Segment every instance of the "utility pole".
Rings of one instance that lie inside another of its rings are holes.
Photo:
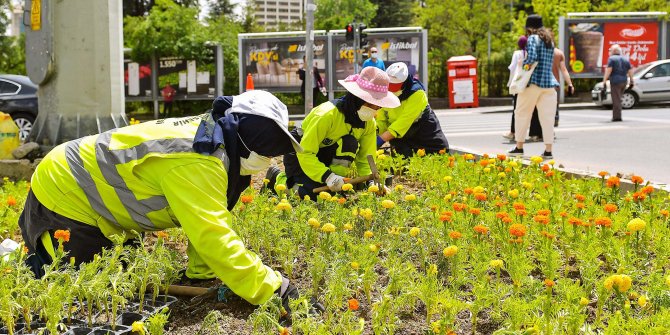
[[[355,74],[360,72],[359,65],[359,60],[360,54],[359,56],[360,42],[360,36],[359,27],[360,23],[359,23],[354,20],[353,27],[354,25],[354,44],[353,48],[354,54],[354,70]]]
[[[313,62],[313,50],[314,34],[313,30],[314,26],[314,12],[317,6],[313,4],[313,0],[306,0],[306,29],[305,52],[305,62],[304,66],[305,74],[305,116],[309,113],[313,107],[313,87],[314,83]]]

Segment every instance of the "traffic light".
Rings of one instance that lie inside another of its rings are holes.
[[[346,40],[349,41],[354,39],[354,27],[351,23],[347,25],[345,29],[346,35]]]
[[[368,41],[367,40],[367,33],[362,32],[368,27],[364,24],[360,24],[358,28],[359,29],[360,43],[360,47],[363,48],[367,45]]]

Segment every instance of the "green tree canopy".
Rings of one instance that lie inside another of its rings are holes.
[[[25,43],[23,35],[19,37],[7,36],[4,33],[10,24],[10,19],[7,13],[11,13],[12,5],[10,0],[0,0],[0,32],[2,32],[0,35],[0,73],[21,74],[25,74]]]
[[[397,27],[410,26],[414,18],[413,8],[414,4],[414,0],[371,0],[371,2],[377,6],[376,16],[371,20],[371,26],[376,27]]]
[[[377,6],[368,0],[316,0],[317,9],[315,13],[315,29],[323,29],[327,30],[344,29],[345,26],[355,20],[368,23],[376,16]]]

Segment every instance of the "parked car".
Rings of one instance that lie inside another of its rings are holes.
[[[622,96],[622,108],[627,109],[632,108],[641,102],[670,101],[670,59],[666,59],[648,63],[635,68],[633,73],[634,85],[632,88],[627,88]],[[605,106],[612,106],[609,81],[607,81],[605,93],[603,95],[603,82],[597,83],[592,91],[592,98],[596,105]]]
[[[0,111],[11,115],[19,129],[19,134],[21,141],[24,141],[29,135],[37,116],[38,111],[37,92],[38,86],[30,81],[29,77],[20,75],[0,74]]]

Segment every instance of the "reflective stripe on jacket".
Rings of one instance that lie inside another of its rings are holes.
[[[369,175],[371,171],[366,157],[375,153],[376,149],[376,125],[374,120],[365,122],[365,128],[353,128],[345,122],[344,114],[331,102],[326,102],[314,108],[304,120],[301,126],[303,133],[301,142],[304,152],[296,154],[303,172],[311,179],[317,182],[324,182],[323,178],[329,171],[328,167],[318,160],[317,155],[319,149],[334,144],[345,135],[350,134],[358,141],[360,146],[355,159],[358,176]]]
[[[224,150],[217,151],[222,155],[205,156],[192,151],[193,138],[202,117],[193,117],[158,120],[122,128],[64,143],[53,149],[38,166],[31,180],[33,193],[45,207],[61,215],[99,228],[106,237],[122,233],[133,235],[135,231],[149,231],[181,226],[191,245],[202,259],[230,289],[253,305],[267,301],[281,284],[281,277],[262,263],[259,257],[245,248],[240,238],[231,228],[232,215],[226,208],[228,178],[224,164],[227,160]]]

